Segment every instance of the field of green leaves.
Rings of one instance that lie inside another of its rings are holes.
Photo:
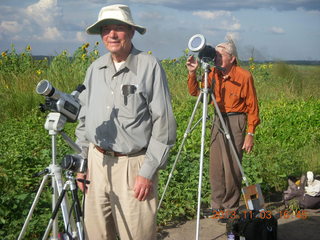
[[[50,59],[34,60],[30,45],[21,54],[16,53],[14,46],[9,50],[1,53],[0,62],[0,167],[0,239],[16,239],[21,229],[42,178],[34,175],[45,169],[51,162],[51,137],[44,127],[45,119],[48,113],[43,113],[38,110],[38,104],[44,102],[44,97],[36,94],[35,87],[40,80],[47,79],[59,90],[70,93],[83,81],[86,69],[99,55],[96,44],[92,47],[85,43],[72,55],[65,51]],[[257,129],[254,150],[251,154],[245,154],[243,161],[244,169],[250,183],[260,183],[267,201],[270,193],[286,189],[288,176],[299,176],[310,169],[320,175],[320,66],[288,65],[282,62],[265,64],[257,63],[251,58],[248,64],[242,65],[253,73],[259,101],[261,122]],[[177,220],[194,218],[196,213],[199,166],[201,125],[198,125],[188,136],[177,164],[158,215],[158,225],[164,225]],[[185,62],[188,54],[186,50],[179,59],[162,59],[162,64],[167,74],[171,93],[175,116],[178,124],[176,145],[172,150],[167,169],[160,172],[159,196],[161,196],[196,102],[196,98],[189,96],[187,90],[187,73]],[[48,222],[51,209],[51,193],[49,184],[40,199],[28,228],[26,240],[38,238],[43,234]],[[209,148],[208,143],[205,148],[202,194],[202,205],[207,208],[210,195],[208,177],[208,164]],[[59,135],[57,140],[58,162],[65,154],[73,152]],[[66,123],[64,131],[74,140],[75,123]],[[213,108],[209,106],[210,121],[207,121],[207,140],[209,137]],[[201,116],[203,111],[199,107],[195,117],[196,122]]]

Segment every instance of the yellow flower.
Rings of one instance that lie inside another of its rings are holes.
[[[250,65],[250,70],[254,70],[255,69],[255,65]]]
[[[2,52],[1,56],[3,57],[7,56],[7,53],[6,52]]]
[[[86,48],[88,48],[90,44],[88,43],[84,43],[86,44],[82,45],[81,49],[82,47],[82,50],[86,50]]]
[[[26,48],[26,51],[31,51],[32,50],[30,45],[29,44]]]
[[[85,60],[86,56],[86,54],[82,54],[81,58],[83,59],[81,60]]]
[[[99,54],[99,51],[98,50],[94,50],[94,54],[97,55]]]
[[[37,71],[36,69],[36,73],[37,75],[41,75],[42,74],[42,70],[38,69]]]
[[[261,67],[262,69],[266,69],[268,67],[266,66],[268,65],[265,64],[261,65]]]
[[[150,55],[152,55],[152,51],[150,51],[146,52]]]

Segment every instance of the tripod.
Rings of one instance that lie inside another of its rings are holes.
[[[31,219],[34,210],[39,200],[44,187],[50,175],[51,176],[52,182],[52,202],[53,216],[50,220],[45,234],[42,240],[45,240],[52,227],[52,239],[57,240],[58,238],[58,223],[54,216],[58,213],[58,208],[61,207],[64,224],[65,229],[66,229],[69,236],[76,237],[78,232],[80,238],[82,229],[81,222],[77,217],[77,225],[78,231],[75,230],[75,226],[74,219],[69,214],[69,204],[67,199],[64,195],[68,185],[70,186],[75,203],[76,210],[76,215],[80,214],[80,208],[76,207],[79,206],[77,198],[75,195],[76,188],[74,184],[74,181],[70,175],[71,174],[67,175],[68,180],[63,188],[63,181],[61,171],[61,167],[56,164],[56,137],[59,132],[69,145],[71,147],[78,153],[82,150],[62,131],[67,120],[65,116],[57,112],[53,112],[48,114],[45,124],[45,129],[49,131],[49,135],[51,135],[52,139],[52,162],[45,170],[37,175],[45,174],[36,195],[21,231],[19,235],[18,240],[22,239],[26,231],[28,224]],[[59,194],[61,196],[57,199]]]
[[[67,180],[59,197],[57,201],[48,225],[44,235],[43,240],[47,239],[49,233],[54,222],[60,206],[61,206],[62,202],[64,199],[66,192],[68,188],[69,187],[71,191],[75,213],[77,229],[78,239],[82,240],[83,239],[84,239],[83,235],[82,216],[79,199],[77,195],[77,189],[74,177],[73,176],[73,172],[68,170],[66,175],[68,180]]]
[[[158,210],[159,210],[167,188],[172,177],[177,162],[179,158],[184,145],[186,139],[188,135],[200,121],[202,121],[201,136],[201,147],[199,165],[199,175],[198,188],[197,211],[196,238],[196,240],[200,239],[199,238],[200,219],[201,195],[202,181],[203,165],[204,151],[205,139],[206,123],[208,107],[208,95],[210,94],[210,90],[208,87],[208,75],[210,71],[210,64],[206,61],[201,61],[202,67],[204,70],[204,86],[201,90],[197,100],[191,116],[181,144],[179,148],[178,153],[174,162],[165,187],[161,198],[158,205]],[[247,186],[249,185],[240,162],[238,154],[235,148],[230,135],[216,101],[213,92],[211,92],[212,101],[213,101],[216,113],[218,116],[225,135],[231,146],[231,150],[234,155],[244,180]],[[194,117],[199,104],[202,98],[203,102],[202,113],[201,119],[197,122],[193,128],[191,128]]]

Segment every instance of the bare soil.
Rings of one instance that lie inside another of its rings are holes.
[[[295,215],[289,212],[285,215],[279,213],[286,208],[285,207],[282,202],[273,202],[266,205],[265,209],[271,209],[272,214],[278,219],[278,240],[320,240],[320,209],[313,210],[309,209],[305,209],[303,213],[305,217],[301,218],[301,215]],[[196,239],[196,219],[190,221],[182,222],[173,226],[167,226],[159,229],[158,240],[187,240]],[[226,224],[219,223],[217,219],[207,218],[202,218],[200,221],[199,239],[204,240],[223,240],[227,239],[226,232]]]

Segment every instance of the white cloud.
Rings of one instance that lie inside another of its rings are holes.
[[[311,15],[320,15],[320,10],[311,10],[306,12],[309,13]]]
[[[77,31],[76,36],[77,41],[82,42],[86,42],[87,35],[83,32],[78,32]]]
[[[221,10],[223,11],[196,11],[192,13],[192,15],[197,16],[209,22],[210,24],[211,31],[217,30],[232,31],[236,31],[240,30],[241,26],[240,22],[239,21],[236,17],[234,17],[230,11],[225,11]]]
[[[55,26],[59,21],[59,19],[62,15],[60,8],[58,7],[57,0],[38,0],[40,1],[36,3],[31,5],[26,8],[25,12],[29,18],[33,20],[40,26],[46,27],[51,26]]]
[[[240,30],[241,26],[241,25],[238,20],[234,17],[233,17],[230,19],[222,20],[218,26],[218,28],[223,29],[230,31],[235,31]]]
[[[230,11],[226,11],[220,10],[222,11],[196,11],[192,13],[192,15],[197,16],[201,17],[199,18],[208,19],[216,19],[222,17],[229,17],[231,16],[231,12]]]
[[[164,16],[157,12],[143,12],[139,14],[139,17],[143,20],[150,21],[152,21],[157,20],[155,21],[163,20],[164,18]]]
[[[227,32],[226,36],[225,37],[226,40],[233,39],[231,40],[236,41],[240,39],[240,34],[237,32]]]
[[[2,21],[0,25],[0,30],[1,32],[10,33],[16,33],[20,31],[21,31],[22,27],[18,22],[14,21]]]
[[[273,26],[275,27],[271,27],[270,31],[273,33],[278,34],[283,34],[285,32],[281,27],[277,27]]]
[[[214,1],[202,0],[152,0],[154,1],[146,0],[122,0],[123,3],[128,4],[132,3],[153,5],[157,6],[163,6],[180,10],[192,11],[196,9],[203,10],[211,9],[222,10],[229,10],[236,11],[240,9],[265,9],[270,8],[283,11],[291,10],[295,10],[298,8],[303,8],[309,10],[320,10],[319,0],[253,0],[218,0]],[[90,0],[97,3],[105,4],[107,2],[104,0]],[[116,3],[120,2],[117,0],[108,0],[109,4]]]
[[[56,28],[58,27],[49,27],[45,29],[44,28],[43,35],[39,36],[40,35],[35,36],[35,39],[40,40],[50,40],[48,41],[57,40],[62,40],[63,38],[61,32]]]
[[[303,12],[307,12],[305,13],[312,15],[317,15],[315,16],[320,15],[320,10],[315,9],[309,10],[305,10],[304,8],[300,7],[296,9],[299,11]]]

